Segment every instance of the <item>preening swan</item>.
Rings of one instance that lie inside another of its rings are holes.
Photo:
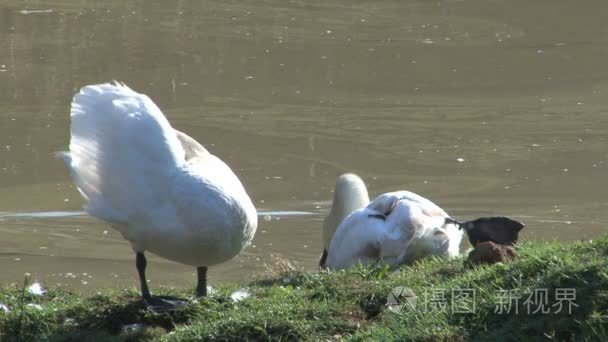
[[[341,222],[329,246],[327,260],[327,266],[331,269],[342,269],[350,267],[358,263],[367,264],[382,260],[391,265],[398,265],[429,255],[458,256],[462,233],[456,220],[450,219],[446,212],[429,200],[409,191],[397,191],[381,195],[364,208],[356,210]]]
[[[74,97],[71,106],[71,136],[69,152],[61,153],[69,167],[74,182],[87,203],[85,208],[88,213],[107,222],[130,242],[136,255],[136,262],[143,299],[151,309],[169,308],[179,302],[151,295],[146,280],[146,260],[144,252],[148,251],[170,260],[197,267],[198,277],[196,292],[197,296],[206,296],[206,267],[230,260],[242,251],[252,240],[257,227],[257,214],[252,202],[238,178],[227,165],[186,134],[173,129],[159,108],[146,95],[137,93],[125,85],[116,83],[84,86]]]
[[[325,219],[323,225],[323,233],[324,249],[319,264],[320,267],[325,267],[328,248],[332,238],[343,219],[356,210],[364,207],[369,204],[369,198],[367,188],[365,184],[361,178],[355,174],[351,173],[347,173],[338,177],[335,187],[331,210]]]

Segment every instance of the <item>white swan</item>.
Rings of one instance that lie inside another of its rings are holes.
[[[318,266],[325,267],[328,250],[331,240],[341,222],[354,211],[364,207],[369,204],[369,197],[366,185],[360,177],[352,173],[347,173],[338,177],[335,185],[334,196],[331,209],[323,224],[323,235],[324,249]]]
[[[71,136],[69,152],[61,153],[70,169],[73,180],[87,202],[86,209],[89,214],[107,222],[130,242],[136,255],[136,263],[141,285],[142,297],[150,308],[172,307],[180,302],[152,296],[148,288],[145,275],[146,260],[143,252],[148,251],[170,260],[197,267],[198,273],[197,296],[206,296],[206,277],[207,267],[230,260],[242,251],[251,241],[257,228],[257,212],[238,178],[226,164],[184,133],[174,130],[158,107],[145,95],[137,93],[125,85],[116,83],[85,86],[74,96],[71,107]]]
[[[327,256],[326,265],[331,269],[342,269],[350,267],[358,263],[367,264],[381,260],[392,265],[397,265],[430,255],[457,256],[463,233],[458,222],[450,218],[445,211],[427,199],[408,191],[398,191],[384,194],[375,199],[366,207],[355,211],[344,219],[337,229],[330,243]],[[336,197],[333,202],[347,200],[346,198]]]

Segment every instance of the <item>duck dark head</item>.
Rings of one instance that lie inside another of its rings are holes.
[[[471,244],[475,246],[479,243],[489,241],[503,245],[512,245],[517,242],[519,233],[524,226],[522,223],[506,217],[484,217],[474,220],[465,222],[460,224],[460,228],[465,230]]]

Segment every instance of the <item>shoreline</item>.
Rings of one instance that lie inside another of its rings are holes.
[[[279,260],[267,272],[247,282],[221,285],[207,298],[195,300],[192,289],[184,290],[169,288],[158,289],[158,294],[180,296],[188,299],[192,303],[182,310],[160,315],[145,311],[136,288],[102,290],[94,295],[84,295],[51,287],[42,296],[31,293],[22,285],[0,288],[0,341],[58,340],[102,340],[106,341],[145,340],[179,341],[198,340],[365,340],[464,341],[484,339],[504,340],[508,336],[515,339],[600,340],[608,335],[608,234],[591,241],[569,243],[553,242],[524,242],[517,246],[518,258],[513,262],[468,268],[464,267],[465,255],[454,259],[428,258],[392,271],[381,265],[356,267],[347,271],[313,273],[304,271],[284,260]]]

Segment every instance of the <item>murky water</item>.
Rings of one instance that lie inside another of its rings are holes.
[[[271,254],[281,254],[313,270],[320,251],[321,220],[328,208],[335,177],[346,170],[358,173],[368,182],[372,196],[395,189],[409,189],[431,198],[458,219],[498,213],[521,219],[527,224],[523,239],[570,240],[593,238],[604,232],[608,222],[607,152],[608,148],[608,38],[606,1],[519,1],[515,0],[325,1],[41,1],[4,0],[0,6],[0,285],[22,280],[25,271],[50,284],[60,283],[84,291],[110,286],[136,286],[133,253],[120,235],[95,219],[77,214],[83,205],[64,165],[51,154],[68,145],[68,107],[72,94],[82,85],[117,79],[152,97],[177,128],[190,134],[233,167],[263,213],[254,245],[236,259],[210,271],[211,283],[242,279],[263,269]],[[153,257],[148,273],[153,285],[194,286],[194,270]]]

